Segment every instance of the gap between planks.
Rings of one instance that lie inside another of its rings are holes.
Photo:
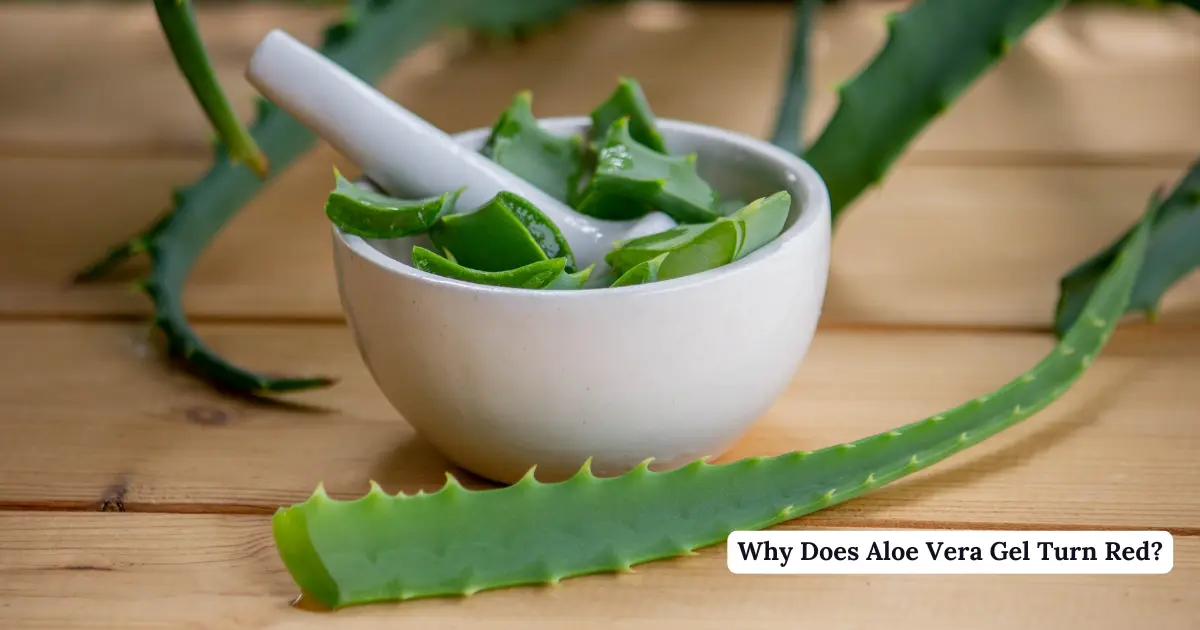
[[[1130,152],[1106,154],[1083,151],[1048,151],[1044,152],[988,149],[970,150],[943,150],[929,149],[902,153],[902,164],[908,166],[970,168],[1083,168],[1088,167],[1111,168],[1185,168],[1197,158],[1194,154],[1178,152]],[[208,165],[213,164],[213,151],[208,148],[186,146],[164,147],[149,145],[113,146],[107,147],[87,145],[56,144],[52,145],[20,141],[10,141],[0,144],[0,159],[21,159],[72,160],[81,159],[114,160],[170,159],[203,161]]]
[[[1041,325],[1016,323],[1004,324],[941,322],[877,322],[832,320],[819,322],[818,332],[875,334],[934,333],[996,335],[1024,334],[1031,335],[1054,335],[1051,324]],[[279,327],[306,327],[310,326],[340,328],[346,325],[343,317],[303,315],[290,316],[268,315],[258,316],[251,314],[227,315],[199,314],[189,316],[189,322],[197,326],[233,326],[256,325]],[[32,323],[72,323],[101,325],[120,323],[143,324],[148,328],[152,325],[151,313],[140,315],[121,313],[63,313],[41,312],[7,313],[0,311],[0,325]],[[1185,334],[1200,332],[1200,321],[1156,322],[1151,324],[1138,314],[1130,314],[1129,321],[1120,325],[1124,329],[1140,329]]]
[[[823,528],[880,530],[886,529],[939,530],[1038,531],[1164,531],[1179,537],[1200,537],[1200,527],[1124,525],[1104,524],[1022,523],[1012,522],[927,520],[905,519],[852,519],[824,518],[814,525]],[[94,502],[72,501],[42,501],[12,502],[0,501],[0,512],[21,513],[44,515],[106,512],[132,514],[216,515],[225,516],[263,517],[271,515],[277,510],[263,506],[218,503],[123,503],[121,509],[108,509]],[[810,515],[805,515],[781,524],[801,525]]]

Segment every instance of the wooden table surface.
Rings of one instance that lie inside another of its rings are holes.
[[[553,589],[521,588],[321,614],[291,607],[297,592],[273,546],[268,517],[278,506],[304,499],[321,480],[334,496],[355,497],[375,478],[389,491],[436,488],[448,466],[388,406],[360,361],[339,309],[322,206],[332,166],[355,171],[323,144],[279,178],[222,232],[190,278],[185,303],[205,340],[237,361],[262,370],[339,375],[336,387],[293,396],[316,410],[250,404],[226,398],[163,364],[146,324],[147,302],[121,282],[71,288],[69,275],[165,208],[172,187],[188,183],[208,165],[211,131],[171,62],[150,7],[137,3],[48,6],[15,3],[0,9],[0,423],[0,627],[7,628],[769,628],[1118,628],[1195,629],[1200,612],[1200,274],[1169,292],[1158,324],[1125,323],[1092,369],[1064,398],[1027,422],[955,458],[874,494],[791,523],[789,528],[1166,528],[1175,534],[1175,570],[1162,576],[734,576],[726,570],[723,544],[691,557],[642,565],[635,573],[572,579]],[[990,390],[1033,364],[1054,344],[1048,332],[1060,274],[1128,227],[1154,186],[1171,184],[1200,150],[1200,20],[1191,13],[1072,8],[1046,21],[912,146],[881,188],[863,197],[837,232],[826,311],[812,349],[790,388],[728,457],[821,447],[909,422]],[[450,34],[420,49],[382,83],[388,93],[449,131],[491,124],[517,89],[533,89],[539,116],[584,113],[608,92],[619,73],[638,77],[658,114],[767,134],[787,52],[789,8],[643,5],[590,10],[520,46],[479,47]],[[313,42],[332,8],[222,5],[201,10],[201,28],[239,111],[249,116],[252,91],[240,76],[259,37],[276,25]],[[858,4],[827,11],[817,32],[812,132],[831,111],[833,87],[861,65],[883,40],[885,4]]]

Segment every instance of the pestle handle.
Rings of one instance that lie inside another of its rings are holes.
[[[363,173],[391,194],[424,197],[435,196],[466,186],[458,202],[463,207],[478,207],[502,191],[511,191],[529,200],[555,222],[580,258],[591,258],[609,247],[614,234],[605,234],[588,218],[474,150],[464,147],[443,131],[405,109],[335,63],[278,28],[267,34],[252,56],[245,76],[269,100],[283,108],[359,166]]]

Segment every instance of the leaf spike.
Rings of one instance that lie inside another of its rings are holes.
[[[700,473],[710,465],[711,455],[706,455],[706,456],[696,459],[679,468],[683,472],[694,475]]]
[[[372,479],[369,482],[369,487],[368,496],[389,497],[389,494],[383,489],[379,483]]]
[[[650,466],[655,460],[655,458],[651,457],[643,460],[633,468],[630,472],[631,475],[644,476],[654,473],[650,470]]]
[[[129,286],[131,291],[137,293],[141,293],[149,295],[153,297],[152,289],[153,283],[150,278],[141,278],[131,282]]]
[[[445,486],[452,486],[456,487],[461,488],[463,487],[455,475],[449,471],[444,472],[445,478]]]
[[[997,48],[997,53],[999,57],[1006,57],[1013,47],[1013,41],[1006,37],[1000,39]]]
[[[586,482],[597,479],[594,475],[591,468],[592,468],[593,456],[588,456],[574,475],[567,480],[569,482]]]
[[[541,485],[541,483],[536,478],[536,471],[537,465],[535,464],[529,468],[525,474],[513,485],[516,487],[531,487]]]

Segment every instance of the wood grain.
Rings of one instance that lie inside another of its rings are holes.
[[[532,89],[538,115],[581,114],[593,108],[621,73],[640,79],[658,113],[765,136],[772,124],[789,44],[791,11],[787,6],[677,5],[669,2],[582,10],[523,46],[473,46],[454,33],[435,38],[388,74],[381,88],[416,112],[451,132],[492,123],[517,89]],[[1183,161],[1193,156],[1200,141],[1200,82],[1200,18],[1180,7],[1162,11],[1092,7],[1068,9],[1039,23],[999,66],[973,86],[946,116],[932,125],[911,147],[911,159],[958,163],[966,160]],[[25,154],[147,151],[208,156],[212,132],[173,64],[151,11],[141,5],[6,5],[0,25],[0,42],[21,54],[0,56],[0,84],[11,86],[0,105],[0,151]],[[243,118],[250,117],[253,89],[242,76],[246,61],[265,32],[277,26],[312,44],[336,10],[326,7],[212,6],[199,9],[200,27],[222,82]],[[809,137],[822,126],[834,107],[834,87],[856,72],[884,41],[884,15],[905,6],[903,2],[850,2],[825,11],[815,33]]]
[[[903,166],[845,218],[835,235],[830,285],[823,325],[857,324],[919,326],[1047,327],[1052,319],[1060,275],[1122,233],[1140,213],[1151,189],[1177,180],[1180,169],[1157,167],[961,167]],[[0,159],[0,198],[21,200],[27,211],[0,214],[0,313],[12,315],[146,315],[149,301],[127,288],[143,264],[135,264],[116,282],[71,287],[70,277],[113,244],[142,227],[165,208],[172,187],[185,183],[204,167],[190,159]],[[343,320],[332,265],[328,222],[322,209],[335,165],[351,174],[353,167],[324,147],[306,157],[233,220],[205,254],[186,286],[185,305],[194,318],[259,318]],[[1200,274],[1194,274],[1166,294],[1160,326],[1200,324]]]
[[[277,556],[266,517],[121,514],[101,515],[0,514],[0,616],[21,629],[130,628],[358,628],[521,629],[597,628],[718,630],[775,628],[802,618],[806,626],[844,628],[923,628],[934,630],[1036,628],[1083,628],[1121,630],[1140,624],[1159,630],[1191,630],[1200,611],[1200,537],[1175,537],[1174,570],[1163,576],[751,576],[731,574],[725,567],[724,545],[710,546],[696,556],[639,565],[633,574],[592,576],[565,580],[555,588],[528,587],[481,592],[469,598],[433,599],[350,608],[330,614],[290,607],[298,592]]]
[[[0,327],[0,370],[7,378],[0,414],[0,506],[99,509],[105,503],[131,511],[208,511],[270,513],[281,504],[302,500],[322,481],[334,496],[359,496],[373,478],[390,491],[438,488],[449,465],[411,432],[383,398],[366,372],[345,328],[328,326],[209,326],[201,330],[217,349],[250,366],[267,370],[331,373],[344,379],[335,387],[294,397],[310,410],[254,405],[220,397],[187,376],[164,369],[133,325],[10,323]],[[1196,422],[1199,335],[1125,329],[1075,390],[1038,416],[958,457],[868,497],[819,513],[813,522],[858,525],[929,522],[1154,527],[1200,530],[1200,473],[1194,465],[1200,446],[1200,426]],[[1034,364],[1053,344],[1041,335],[995,334],[820,332],[792,387],[728,456],[732,458],[818,448],[879,432],[938,412],[997,387]]]

